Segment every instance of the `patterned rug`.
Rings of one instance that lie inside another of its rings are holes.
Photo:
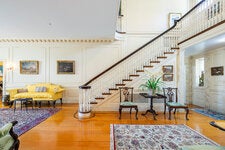
[[[217,120],[225,120],[225,115],[214,111],[201,109],[199,108],[195,108],[192,110],[203,115],[213,118]]]
[[[56,113],[61,109],[59,108],[39,108],[29,109],[26,111],[25,109],[21,110],[20,109],[16,109],[15,114],[14,111],[12,108],[8,109],[9,108],[2,108],[4,109],[0,109],[0,127],[1,127],[7,123],[12,121],[17,120],[18,122],[19,123],[15,125],[14,130],[18,135],[21,135],[35,126],[39,124],[46,119]]]
[[[197,132],[185,125],[129,125],[115,124],[111,124],[110,127],[110,149],[113,150],[117,150],[136,149],[151,150],[171,149],[175,150],[178,149],[182,146],[189,145],[219,145],[203,135]]]

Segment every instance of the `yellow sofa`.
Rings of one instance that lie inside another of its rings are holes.
[[[12,102],[17,99],[26,98],[32,98],[34,102],[35,101],[39,103],[39,106],[41,106],[41,102],[44,101],[53,102],[53,107],[55,107],[55,104],[57,100],[60,100],[62,106],[62,98],[64,89],[59,85],[50,83],[38,83],[36,84],[28,85],[24,88],[20,88],[12,89],[7,90],[10,96],[10,101]]]

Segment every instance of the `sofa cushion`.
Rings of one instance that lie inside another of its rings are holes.
[[[27,92],[23,93],[19,93],[14,96],[16,99],[21,98],[47,98],[51,99],[53,97],[54,93],[46,92]]]

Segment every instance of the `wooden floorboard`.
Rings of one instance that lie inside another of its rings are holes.
[[[224,138],[225,132],[215,128],[209,125],[209,122],[214,119],[198,114],[190,110],[189,121],[186,121],[185,118],[184,113],[179,113],[174,116],[172,114],[172,120],[168,120],[166,116],[161,112],[157,115],[157,120],[153,120],[153,116],[151,114],[147,114],[147,116],[142,116],[140,111],[138,115],[139,120],[135,120],[134,112],[130,117],[130,113],[122,113],[122,119],[119,121],[117,112],[100,113],[95,113],[95,117],[90,119],[83,120],[79,120],[73,117],[78,107],[76,104],[63,104],[61,111],[54,115],[35,127],[30,130],[19,137],[20,141],[21,141],[20,150],[46,150],[44,149],[53,150],[72,150],[76,149],[87,150],[89,149],[94,150],[108,150],[110,143],[110,124],[175,124],[185,124],[195,130],[201,133],[207,137],[222,145],[225,145],[225,141]],[[61,107],[58,104],[57,107]]]

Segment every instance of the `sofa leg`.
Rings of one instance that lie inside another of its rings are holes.
[[[56,101],[53,101],[53,108],[55,108]]]
[[[63,103],[62,102],[62,98],[60,98],[60,99],[61,107]]]
[[[41,108],[41,101],[39,101],[38,104],[39,104],[39,108]]]

